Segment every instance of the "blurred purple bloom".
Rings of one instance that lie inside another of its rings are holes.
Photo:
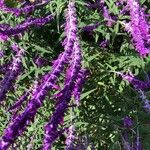
[[[0,57],[1,59],[4,55],[4,53],[1,49],[0,51]]]
[[[4,5],[4,0],[0,0],[0,10]]]
[[[13,43],[11,46],[13,51],[17,53],[19,51],[19,47],[17,43]]]
[[[129,117],[127,116],[123,118],[123,123],[124,127],[129,128],[127,127],[132,127],[133,123],[132,119]]]
[[[140,140],[140,137],[138,135],[136,138],[136,143],[135,141],[133,150],[144,150],[142,144]]]
[[[0,33],[0,41],[3,42],[7,41],[8,40],[8,36],[4,34]],[[1,32],[1,31],[0,30],[0,32]]]
[[[143,101],[144,104],[144,106],[143,106],[146,112],[150,113],[150,100],[147,100]]]
[[[103,8],[103,15],[105,19],[107,22],[107,26],[111,27],[113,23],[113,20],[110,14],[109,13],[109,12],[106,6]]]
[[[131,146],[129,140],[127,132],[125,131],[122,136],[123,144],[124,150],[131,150]]]
[[[46,64],[47,61],[45,61],[47,60],[39,56],[36,58],[35,59],[35,64],[39,67],[41,67]]]
[[[109,45],[109,41],[107,40],[103,40],[99,45],[100,47],[105,48]]]
[[[88,6],[87,7],[91,9],[98,9],[101,13],[103,10],[104,4],[104,0],[96,0],[95,2],[89,3],[88,1]]]
[[[27,100],[29,95],[30,95],[30,91],[25,91],[27,92],[24,92],[22,96],[18,99],[16,103],[7,110],[13,110],[21,106],[23,102]]]
[[[144,110],[148,113],[150,113],[150,100],[148,100],[147,96],[146,96],[144,91],[139,89],[137,89],[138,94],[139,92],[139,97],[140,97],[142,101],[144,106],[143,105]]]
[[[146,89],[150,88],[150,81],[146,82],[139,80],[134,77],[135,76],[130,73],[128,74],[124,74],[120,72],[117,72],[117,74],[121,76],[123,79],[124,80],[128,81],[129,83],[133,85],[135,89]]]

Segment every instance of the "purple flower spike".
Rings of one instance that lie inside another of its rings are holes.
[[[71,99],[72,95],[73,88],[75,84],[75,81],[79,71],[80,71],[81,67],[81,58],[80,49],[78,43],[79,42],[75,42],[74,47],[74,59],[71,66],[70,66],[69,70],[70,70],[69,74],[66,78],[65,86],[63,90],[58,94],[56,106],[55,108],[56,108],[51,118],[49,123],[46,126],[45,131],[45,135],[43,147],[43,150],[46,150],[51,149],[53,143],[56,135],[58,131],[57,130],[59,124],[61,124],[61,122],[68,107],[68,105]]]
[[[149,30],[148,25],[145,18],[143,10],[141,9],[139,3],[135,0],[128,0],[127,3],[129,7],[130,13],[130,21],[131,19],[130,23],[131,29],[130,31],[133,39],[133,42],[137,51],[140,55],[142,57],[143,57],[147,56],[150,52],[149,48],[146,45],[145,40],[149,37]],[[145,38],[146,36],[146,39]]]
[[[44,100],[49,90],[50,90],[55,87],[56,87],[58,78],[63,71],[67,64],[69,64],[67,69],[68,74],[67,74],[65,82],[64,87],[59,93],[57,98],[58,100],[56,104],[55,110],[48,124],[46,125],[45,130],[45,136],[43,146],[43,150],[49,150],[51,147],[53,143],[60,135],[60,131],[57,130],[59,124],[61,124],[64,117],[64,115],[68,107],[69,102],[70,102],[75,84],[77,80],[77,77],[81,69],[81,52],[77,35],[77,20],[75,11],[75,7],[73,2],[70,2],[68,6],[68,12],[66,15],[66,25],[65,29],[66,37],[63,43],[65,51],[60,55],[59,55],[58,59],[54,61],[52,68],[52,71],[45,75],[44,76],[35,87],[32,93],[31,99],[29,101],[24,111],[18,115],[18,113],[15,117],[8,125],[4,132],[2,137],[0,141],[0,149],[6,150],[13,142],[14,144],[15,139],[23,133],[28,125],[33,121],[38,109],[42,106]],[[44,18],[43,19],[37,20],[27,19],[27,26],[36,24],[41,25],[45,23]]]
[[[35,9],[40,8],[45,5],[46,5],[51,1],[44,1],[41,3],[33,4],[29,3],[25,6],[20,8],[10,8],[3,4],[5,3],[1,2],[0,3],[0,7],[2,11],[7,13],[11,13],[17,17],[21,15],[22,14],[27,14],[25,15],[29,14],[29,13],[34,11]]]
[[[6,95],[6,94],[10,89],[13,85],[13,81],[14,83],[16,79],[20,73],[20,68],[21,70],[22,63],[21,59],[24,53],[24,50],[22,49],[21,48],[13,59],[12,63],[9,69],[9,71],[7,71],[5,76],[3,80],[1,81],[0,86],[0,101],[3,101],[5,99]]]
[[[15,27],[2,28],[2,30],[0,30],[0,40],[6,41],[8,38],[8,37],[18,35],[24,32],[30,28],[28,27],[35,26],[42,26],[47,23],[54,18],[53,17],[52,15],[51,15],[47,15],[49,16],[38,18],[27,18],[26,21],[20,24]]]
[[[139,27],[143,37],[143,39],[147,41],[148,40],[149,42],[150,38],[149,29],[149,25],[147,21],[145,16],[145,12],[144,11],[146,10],[142,9],[140,11],[140,23]]]
[[[149,81],[147,82],[142,81],[135,78],[134,75],[130,74],[132,73],[126,74],[122,74],[124,73],[117,72],[117,74],[121,76],[123,79],[124,80],[128,81],[129,83],[133,85],[135,89],[146,89],[150,88],[150,82]]]
[[[73,90],[75,85],[75,81],[77,80],[77,77],[81,69],[81,52],[77,35],[76,34],[72,34],[74,37],[73,43],[73,47],[69,47],[74,50],[71,58],[70,64],[67,70],[66,78],[64,83],[64,87],[57,95],[57,102],[55,108],[55,110],[48,124],[46,125],[45,130],[45,134],[43,146],[43,150],[47,150],[51,149],[52,145],[54,142],[57,136],[58,128],[59,124],[61,124],[62,120],[64,117],[64,115],[68,107],[68,105],[71,99]],[[73,2],[69,2],[68,8],[68,12],[66,18],[66,28],[64,29],[68,30],[68,27],[70,23],[71,18],[72,19],[74,23],[78,22],[76,21],[76,17],[74,18],[71,16],[76,16],[75,13],[75,7]],[[75,27],[73,27],[74,31],[78,31],[77,30],[76,24],[75,24],[71,24]],[[68,34],[66,39],[67,39],[72,36]],[[66,43],[66,42],[67,41],[63,42]],[[67,49],[66,46],[65,48]],[[72,41],[71,42],[72,44]]]

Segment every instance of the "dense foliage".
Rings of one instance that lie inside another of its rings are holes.
[[[150,33],[149,16],[150,6],[148,0],[40,0],[19,1],[13,0],[0,0],[0,105],[0,150],[12,149],[21,150],[36,150],[40,149],[47,150],[53,149],[80,150],[123,150],[150,150],[150,115],[150,103],[149,99],[150,95],[149,91],[150,87],[150,55]]]

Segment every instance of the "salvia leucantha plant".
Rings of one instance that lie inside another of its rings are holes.
[[[150,95],[149,91],[150,87],[150,71],[149,67],[150,39],[150,6],[148,0],[0,0],[0,132],[1,136],[0,141],[0,150],[14,149],[17,150],[35,150],[39,149],[48,150],[52,149],[81,150],[85,150],[89,149],[94,150],[149,150],[150,144]]]

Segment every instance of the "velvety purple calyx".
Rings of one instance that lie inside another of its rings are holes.
[[[0,24],[0,31],[3,31],[10,27],[10,25],[8,24]]]
[[[34,59],[36,61],[34,61],[37,66],[37,67],[41,67],[45,65],[46,63],[47,65],[47,60],[43,57],[37,55]]]
[[[136,140],[133,147],[133,150],[144,150],[144,149],[141,142],[140,138],[137,134]]]
[[[124,133],[122,135],[123,144],[124,150],[131,150],[131,145],[129,139],[128,134],[125,130]]]
[[[104,40],[100,42],[99,41],[99,46],[103,48],[105,48],[109,46],[109,41],[108,40]]]
[[[123,146],[125,150],[131,150],[131,146],[128,133],[127,130],[131,128],[133,125],[133,121],[130,117],[126,116],[123,118],[123,126],[125,129],[122,133]]]

